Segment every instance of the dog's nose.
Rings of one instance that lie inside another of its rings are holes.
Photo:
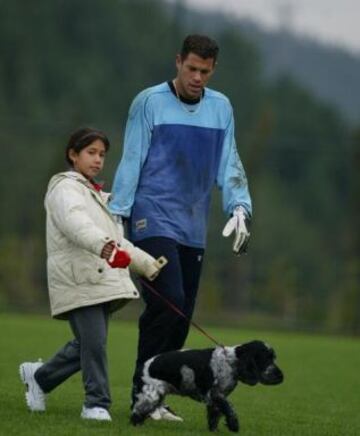
[[[269,365],[261,375],[262,382],[265,384],[281,384],[284,378],[282,371],[275,365],[274,364],[270,365]]]

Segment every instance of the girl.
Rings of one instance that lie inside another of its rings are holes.
[[[161,258],[157,261],[151,256],[134,246],[124,238],[122,225],[116,222],[107,207],[108,195],[104,193],[94,179],[102,170],[106,153],[110,146],[108,138],[100,131],[89,128],[81,128],[71,136],[66,149],[66,159],[72,168],[68,171],[57,174],[50,180],[45,200],[45,206],[47,214],[46,233],[48,258],[47,262],[48,284],[52,317],[68,320],[75,337],[46,362],[25,362],[20,365],[20,374],[22,382],[27,386],[26,399],[30,411],[45,411],[45,394],[51,391],[76,372],[81,370],[85,394],[85,399],[81,414],[81,418],[110,421],[109,409],[111,401],[108,382],[106,344],[109,314],[123,306],[126,302],[139,296],[138,292],[129,275],[128,265],[151,280],[155,278],[166,261]]]

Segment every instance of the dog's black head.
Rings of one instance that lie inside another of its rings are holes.
[[[274,350],[263,342],[256,340],[236,347],[235,351],[237,359],[238,373],[239,380],[246,384],[253,385],[257,384],[259,382],[266,385],[273,385],[282,383],[284,377],[282,372],[278,366],[276,366],[274,362],[276,358]]]

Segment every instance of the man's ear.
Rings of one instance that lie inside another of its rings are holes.
[[[176,66],[177,70],[179,70],[182,64],[182,59],[180,54],[177,54],[176,57]]]

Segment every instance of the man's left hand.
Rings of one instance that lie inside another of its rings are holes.
[[[222,233],[224,237],[229,237],[235,230],[235,238],[233,244],[233,251],[235,255],[239,255],[247,252],[246,251],[250,235],[247,224],[247,219],[245,210],[241,206],[237,206],[233,212],[233,216],[229,219],[224,228]]]

